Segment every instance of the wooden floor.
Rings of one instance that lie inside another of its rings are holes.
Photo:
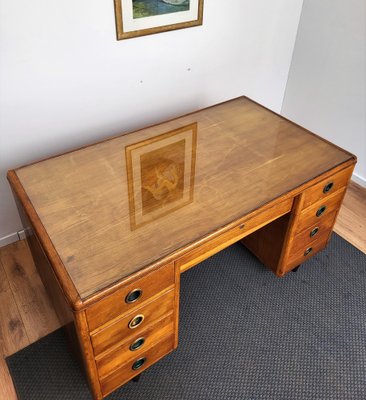
[[[29,253],[27,243],[23,240],[4,247],[0,248],[0,399],[12,400],[17,399],[13,386],[4,358],[16,352],[55,330],[61,326],[49,302],[48,298]],[[335,231],[366,254],[366,190],[352,182],[346,196],[336,224]]]

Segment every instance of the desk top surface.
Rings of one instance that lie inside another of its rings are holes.
[[[353,158],[351,154],[336,147],[246,98],[242,97],[151,127],[127,134],[20,168],[15,171],[20,181],[76,289],[82,299],[135,272],[169,254],[228,224],[344,162]]]

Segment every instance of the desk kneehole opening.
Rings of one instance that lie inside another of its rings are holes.
[[[129,323],[128,326],[130,329],[134,329],[141,325],[145,318],[143,314],[139,314],[132,318]]]
[[[139,369],[145,364],[147,360],[146,357],[142,357],[138,359],[132,364],[132,368],[133,370],[137,370]]]

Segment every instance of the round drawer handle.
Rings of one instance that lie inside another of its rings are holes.
[[[304,256],[306,256],[310,254],[313,250],[312,247],[309,247],[309,249],[308,247],[304,253]]]
[[[310,237],[314,237],[319,231],[319,227],[315,227],[310,233]]]
[[[134,329],[141,325],[141,324],[145,318],[143,314],[138,314],[140,315],[136,315],[129,323],[128,326],[130,329]]]
[[[137,339],[130,345],[129,349],[132,351],[135,351],[141,348],[145,342],[145,338],[143,337],[141,337]]]
[[[141,297],[143,292],[142,291],[141,289],[135,289],[131,291],[126,295],[125,302],[129,304],[130,303],[132,303],[136,301]]]
[[[317,210],[316,215],[318,217],[319,217],[323,214],[324,214],[325,211],[327,207],[324,205],[322,206]]]
[[[146,357],[143,357],[138,359],[133,363],[132,368],[133,370],[137,370],[141,368],[145,363],[146,361]]]
[[[329,182],[329,183],[325,185],[323,189],[323,193],[327,193],[333,188],[334,184],[333,182]]]

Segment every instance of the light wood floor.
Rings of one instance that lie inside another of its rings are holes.
[[[17,398],[14,389],[4,358],[18,351],[60,327],[59,322],[49,302],[47,295],[31,258],[27,244],[24,239],[0,249],[0,399],[14,400]],[[366,254],[366,190],[352,182],[346,196],[335,227],[335,231]]]

